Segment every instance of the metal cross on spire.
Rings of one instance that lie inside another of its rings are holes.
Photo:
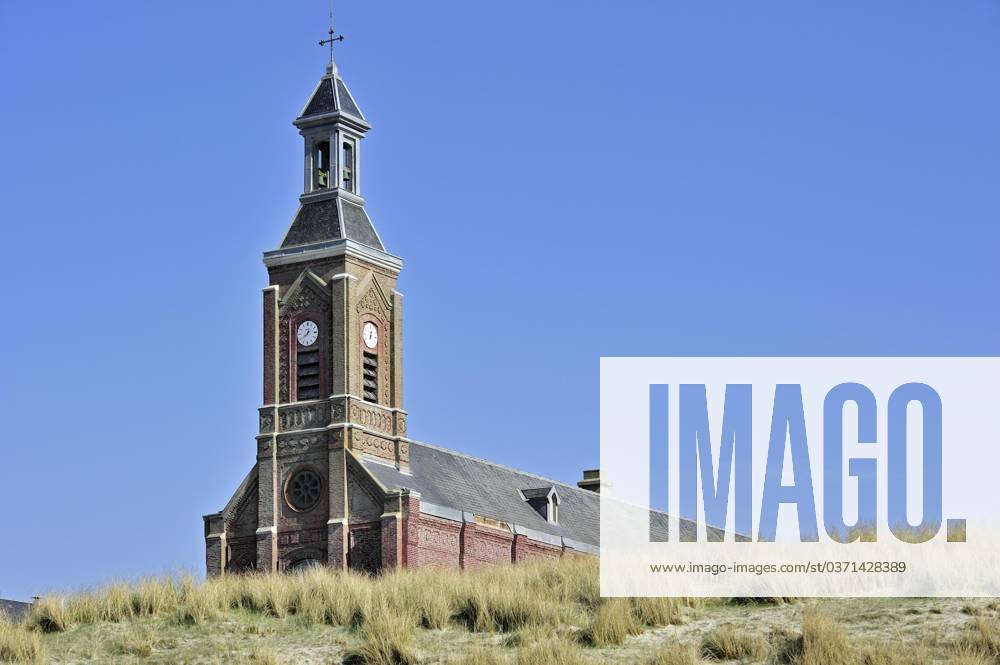
[[[331,74],[336,70],[334,59],[334,43],[345,39],[344,35],[335,35],[333,20],[333,0],[330,1],[330,9],[328,38],[324,40],[319,41],[319,45],[324,46],[329,45],[329,61],[328,68]]]

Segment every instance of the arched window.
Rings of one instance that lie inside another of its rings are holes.
[[[314,558],[304,558],[291,563],[288,568],[288,571],[295,573],[305,572],[311,569],[322,565],[322,562]]]

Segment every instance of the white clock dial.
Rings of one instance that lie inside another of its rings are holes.
[[[314,321],[308,320],[300,324],[297,330],[297,339],[300,345],[307,347],[315,343],[318,337],[319,329],[317,324]]]
[[[378,341],[378,329],[376,325],[370,322],[366,322],[363,327],[362,334],[363,340],[366,346],[370,349],[376,348]]]

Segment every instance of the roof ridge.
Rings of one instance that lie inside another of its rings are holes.
[[[410,439],[411,445],[417,445],[422,446],[454,455],[517,473],[577,491],[592,494],[594,493],[564,482],[545,477],[537,474],[482,458],[451,449]],[[537,489],[535,488],[526,488],[529,489]]]

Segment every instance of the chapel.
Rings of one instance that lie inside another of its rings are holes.
[[[599,534],[599,473],[589,470],[575,486],[408,438],[403,394],[403,298],[396,287],[404,261],[390,252],[365,208],[362,143],[372,126],[335,65],[331,52],[329,65],[294,122],[303,140],[303,191],[291,223],[278,246],[262,255],[269,281],[262,294],[263,346],[263,384],[254,462],[222,511],[203,516],[208,575],[251,571],[284,571],[319,565],[375,572],[400,567],[438,565],[466,568],[549,557],[597,554]]]

